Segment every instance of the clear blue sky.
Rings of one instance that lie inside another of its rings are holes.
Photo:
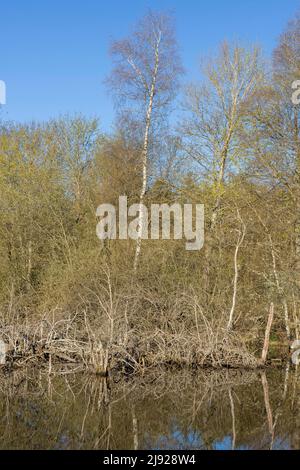
[[[18,121],[43,120],[67,113],[80,112],[88,116],[99,116],[103,129],[108,129],[113,121],[113,107],[102,80],[110,71],[110,59],[107,51],[111,39],[121,37],[128,33],[133,23],[149,8],[175,12],[177,24],[178,39],[185,68],[187,72],[185,80],[197,78],[200,57],[214,51],[222,39],[239,39],[247,43],[252,42],[261,43],[267,55],[270,55],[279,35],[289,19],[300,7],[300,0],[42,0],[1,0],[0,11],[0,79],[5,81],[7,86],[7,104],[4,109],[4,115],[6,119]]]

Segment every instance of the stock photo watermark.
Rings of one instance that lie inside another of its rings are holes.
[[[4,81],[0,80],[0,106],[6,104],[6,85]]]
[[[4,365],[6,361],[7,346],[6,345],[3,340],[0,339],[0,365]]]
[[[128,207],[127,196],[120,196],[118,210],[113,204],[102,204],[97,208],[96,215],[101,219],[97,225],[96,231],[97,235],[100,240],[113,239],[125,240],[129,239],[136,240],[140,239],[145,240],[179,240],[186,239],[185,247],[187,251],[197,251],[201,250],[204,244],[204,204],[183,204],[175,203],[171,205],[167,204],[151,204],[150,210],[143,204],[133,204]],[[133,220],[128,220],[133,217]]]
[[[300,340],[296,340],[292,343],[291,347],[292,357],[291,355],[292,363],[295,365],[299,365],[300,363]]]

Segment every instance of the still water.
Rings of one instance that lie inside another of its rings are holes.
[[[300,449],[300,374],[289,366],[284,370],[272,370],[265,372],[241,371],[151,372],[142,377],[125,380],[121,377],[114,376],[108,380],[92,375],[61,370],[49,376],[46,371],[25,370],[6,375],[0,374],[0,449],[200,449]]]

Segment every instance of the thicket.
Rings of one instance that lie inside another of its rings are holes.
[[[273,344],[285,344],[299,336],[300,307],[300,107],[292,102],[292,83],[300,77],[300,21],[298,17],[289,24],[274,53],[272,66],[267,66],[259,48],[224,43],[216,56],[204,62],[200,84],[182,85],[178,97],[179,81],[184,82],[172,22],[163,14],[149,13],[140,23],[132,37],[112,44],[114,68],[107,82],[117,102],[116,128],[112,134],[103,133],[98,122],[81,116],[65,117],[42,124],[21,125],[2,122],[0,133],[0,331],[12,361],[51,357],[82,362],[102,372],[114,366],[132,370],[162,363],[225,366],[255,366],[261,351],[270,303],[276,307],[271,336]],[[96,235],[96,209],[102,203],[118,204],[119,195],[127,195],[129,203],[205,203],[205,245],[199,253],[185,251],[185,240],[156,241],[108,240],[101,242]],[[172,106],[177,110],[177,117],[168,121]]]

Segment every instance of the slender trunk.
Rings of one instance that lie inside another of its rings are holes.
[[[293,292],[293,308],[292,312],[293,316],[293,322],[295,326],[295,338],[297,341],[300,337],[299,332],[299,327],[300,323],[298,315],[298,309],[297,302],[295,298],[295,294]]]
[[[142,186],[140,194],[139,202],[140,206],[139,211],[139,226],[134,263],[134,272],[137,272],[138,262],[141,250],[142,238],[144,219],[144,214],[142,208],[147,187],[147,174],[148,158],[149,140],[149,136],[151,125],[151,121],[153,108],[153,104],[155,93],[157,76],[159,64],[159,53],[160,37],[159,37],[156,44],[155,53],[155,64],[149,96],[148,106],[146,116],[146,120],[144,138],[143,148],[142,155]]]
[[[221,161],[221,165],[217,181],[217,195],[211,218],[211,226],[212,232],[214,229],[216,224],[219,211],[221,204],[221,200],[222,196],[221,191],[224,180],[225,171],[227,155],[227,150],[225,149],[223,153]]]
[[[242,222],[242,229],[239,233],[239,237],[236,246],[234,258],[234,269],[235,271],[233,285],[233,289],[232,304],[229,316],[229,317],[227,328],[229,332],[232,329],[235,309],[236,305],[237,292],[238,286],[238,279],[239,273],[238,262],[238,258],[239,250],[244,240],[246,231],[245,225]],[[238,213],[239,217],[240,219],[240,215]]]
[[[269,239],[271,248],[271,252],[273,265],[273,271],[276,284],[277,290],[279,294],[282,298],[283,308],[284,312],[285,326],[288,340],[289,340],[291,336],[289,322],[289,315],[287,302],[284,296],[283,295],[283,290],[280,284],[279,276],[278,275],[276,263],[276,259],[274,247],[271,235],[269,235]]]
[[[264,364],[266,363],[269,347],[269,342],[271,329],[274,318],[274,305],[275,304],[271,303],[269,313],[267,325],[265,333],[265,337],[264,344],[262,352],[262,364]]]
[[[210,285],[210,264],[211,262],[214,244],[213,239],[213,234],[214,234],[218,218],[222,200],[222,187],[224,182],[228,152],[232,131],[230,130],[227,136],[221,155],[221,159],[219,172],[216,183],[216,198],[212,212],[210,223],[210,236],[207,240],[206,244],[206,248],[204,254],[206,260],[205,265],[205,272],[204,283],[206,291],[209,297],[212,289]]]
[[[273,416],[269,395],[269,389],[267,377],[265,372],[264,371],[261,375],[261,379],[263,388],[264,396],[265,407],[267,415],[268,425],[270,436],[271,437],[270,450],[272,450],[274,443],[274,429]]]
[[[29,291],[31,287],[31,283],[32,265],[32,241],[30,240],[28,244],[28,256],[27,273],[27,287]]]
[[[229,396],[231,409],[232,423],[232,450],[235,450],[236,444],[236,427],[235,412],[234,399],[233,401],[232,391],[233,390],[229,389]]]
[[[230,143],[232,137],[233,131],[233,123],[235,111],[235,108],[233,108],[230,125],[228,133],[222,150],[220,168],[216,186],[217,186],[217,195],[211,218],[211,229],[214,230],[217,220],[222,198],[222,188],[224,181],[227,161]]]
[[[149,102],[146,119],[146,125],[145,130],[143,150],[142,157],[142,188],[140,194],[139,202],[140,206],[139,211],[139,230],[136,248],[134,263],[134,271],[136,272],[138,264],[138,260],[140,255],[141,249],[142,235],[143,231],[144,215],[142,208],[147,187],[147,171],[148,157],[149,135],[151,123],[151,118],[153,106],[154,89],[153,89],[150,96]]]
[[[290,363],[289,359],[286,366],[286,370],[284,384],[284,389],[283,393],[282,400],[285,401],[287,395],[288,389],[289,376],[290,368]]]

